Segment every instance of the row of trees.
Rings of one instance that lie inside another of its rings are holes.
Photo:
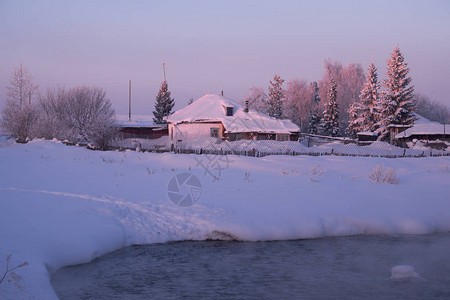
[[[344,132],[349,119],[348,113],[348,109],[353,101],[358,98],[360,92],[365,79],[363,70],[360,64],[350,64],[344,67],[341,63],[328,60],[325,63],[325,73],[321,81],[308,83],[306,80],[299,80],[297,79],[287,82],[285,89],[283,86],[284,81],[279,75],[275,75],[268,88],[269,94],[265,93],[264,88],[260,87],[251,87],[248,94],[242,101],[248,101],[251,108],[277,118],[285,119],[289,119],[301,127],[304,132],[315,134],[339,135]],[[330,100],[332,101],[330,105],[336,107],[327,107]],[[333,115],[329,115],[330,112],[325,113],[326,110],[331,111]],[[330,95],[335,98],[330,99]],[[331,123],[334,124],[331,129]]]
[[[7,89],[7,100],[6,105],[1,115],[0,126],[3,133],[14,138],[18,142],[23,142],[36,137],[40,138],[65,140],[73,143],[86,142],[102,149],[108,148],[114,140],[118,129],[115,113],[110,100],[106,96],[105,91],[100,88],[82,86],[69,89],[49,89],[46,95],[39,94],[38,86],[33,83],[32,77],[21,63],[18,68],[13,70],[9,85]],[[164,118],[170,115],[174,106],[174,101],[168,88],[167,81],[163,80],[156,99],[153,122],[157,124],[165,123]],[[31,98],[38,98],[37,102],[32,102]]]
[[[350,64],[345,67],[340,62],[325,61],[325,73],[321,81],[309,83],[303,80],[294,80],[287,83],[286,89],[282,87],[284,80],[277,75],[270,82],[267,95],[262,87],[252,87],[243,101],[248,101],[252,108],[277,118],[284,118],[289,119],[300,126],[304,132],[333,136],[337,136],[345,134],[353,136],[360,131],[377,131],[381,140],[387,136],[387,126],[391,124],[406,125],[411,124],[414,120],[414,111],[431,120],[446,122],[450,115],[448,107],[419,94],[415,95],[411,83],[411,79],[408,75],[409,69],[399,48],[395,47],[387,64],[387,79],[380,83],[378,79],[377,69],[372,61],[366,76],[360,64]]]
[[[31,76],[21,64],[17,69],[13,71],[8,89],[6,105],[1,115],[0,128],[9,136],[15,138],[17,142],[23,142],[36,137],[40,138],[65,140],[72,143],[85,142],[102,149],[107,149],[114,140],[118,127],[116,121],[115,112],[110,101],[106,96],[105,91],[97,87],[90,87],[82,86],[69,89],[58,89],[48,90],[47,95],[38,95],[38,86],[33,83]],[[38,96],[38,102],[32,102],[31,99]]]
[[[392,124],[397,125],[409,125],[413,123],[416,117],[414,113],[416,109],[416,105],[413,99],[413,94],[414,88],[411,84],[411,77],[408,76],[409,69],[403,55],[396,46],[387,63],[387,78],[382,85],[378,81],[377,69],[372,61],[367,74],[367,80],[360,95],[360,100],[353,103],[349,109],[351,117],[348,128],[348,132],[353,135],[360,131],[375,131],[379,133],[380,139],[384,139],[388,133],[387,126]],[[380,91],[381,86],[385,89]]]

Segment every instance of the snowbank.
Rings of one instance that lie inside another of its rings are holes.
[[[415,270],[412,266],[406,265],[400,265],[393,267],[391,270],[391,279],[402,280],[406,279],[419,278],[419,274],[415,272]]]
[[[163,150],[168,151],[171,147],[171,142],[168,136],[162,136],[162,137],[155,139],[130,138],[117,141],[114,146],[119,147],[131,149],[137,149],[154,151],[157,150]]]
[[[50,274],[62,266],[87,262],[107,252],[132,244],[164,242],[183,239],[234,238],[253,241],[262,240],[292,239],[361,234],[422,234],[450,230],[450,168],[450,157],[412,158],[397,159],[329,156],[269,156],[262,158],[232,156],[186,155],[110,151],[106,152],[94,151],[53,142],[36,140],[26,144],[4,143],[0,148],[0,268],[4,269],[4,260],[7,254],[13,254],[12,266],[27,260],[31,265],[15,270],[16,276],[0,284],[1,299],[57,299],[50,284]],[[177,207],[167,199],[167,186],[172,177],[182,172],[188,172],[198,177],[202,186],[201,198],[196,205],[185,208]],[[398,184],[377,184],[368,179],[372,169],[378,165],[387,166],[396,170],[399,180]]]

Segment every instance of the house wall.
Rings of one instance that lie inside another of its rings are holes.
[[[218,138],[223,138],[224,131],[224,127],[222,123],[182,123],[177,125],[169,124],[169,136],[172,141],[181,141],[192,140],[211,137],[211,128],[218,128],[219,130],[218,134]]]
[[[279,140],[294,141],[298,141],[299,137],[299,133],[283,134],[265,133],[247,132],[243,132],[245,133],[240,133],[224,134],[224,139],[227,140],[232,141],[244,139],[247,140],[276,140],[281,141]]]
[[[117,135],[119,139],[135,138],[154,139],[160,138],[160,137],[169,135],[168,134],[168,132],[167,128],[155,127],[156,128],[146,127],[124,127],[119,130],[119,131]]]

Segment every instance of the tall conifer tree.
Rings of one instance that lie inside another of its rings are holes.
[[[153,122],[156,124],[165,124],[165,122],[164,118],[170,115],[174,106],[174,100],[175,99],[171,98],[171,94],[169,90],[168,91],[168,86],[167,81],[163,81],[159,90],[156,98],[155,109],[153,113],[154,115]]]
[[[402,125],[410,125],[415,121],[414,112],[416,107],[413,98],[413,92],[414,88],[411,84],[411,77],[408,77],[409,69],[403,55],[397,45],[387,63],[387,74],[388,78],[383,83],[385,89],[382,93],[382,96],[380,108],[380,120],[377,125],[382,126],[379,130],[381,132],[380,137],[382,140],[387,134],[387,126],[391,124]]]
[[[283,103],[285,98],[285,94],[282,85],[284,81],[280,76],[276,75],[275,74],[273,81],[270,81],[270,84],[268,89],[269,91],[269,103],[268,112],[271,117],[274,117],[278,119],[282,119],[283,117]]]
[[[336,101],[337,97],[337,86],[335,80],[331,79],[328,93],[328,97],[324,112],[323,113],[323,117],[320,124],[320,129],[322,134],[331,136],[336,137],[334,136],[339,136],[339,115],[338,106]]]

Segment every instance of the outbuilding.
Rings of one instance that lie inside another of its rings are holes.
[[[119,127],[119,139],[123,140],[131,138],[152,139],[156,139],[168,135],[168,131],[167,124],[154,124],[153,119],[150,115],[133,115],[130,120],[129,115],[119,115],[117,116]]]

